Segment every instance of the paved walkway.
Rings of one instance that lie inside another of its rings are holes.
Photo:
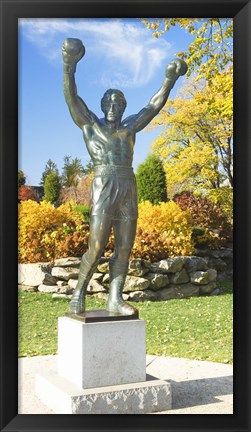
[[[146,361],[147,369],[147,373],[160,379],[167,380],[172,384],[172,410],[160,413],[162,414],[233,414],[233,367],[230,365],[200,361],[193,361],[184,359],[152,356],[147,356]],[[54,412],[41,403],[34,393],[35,379],[35,374],[56,370],[57,360],[57,356],[53,356],[49,355],[19,359],[19,414],[54,414]]]

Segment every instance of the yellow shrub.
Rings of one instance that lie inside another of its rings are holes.
[[[139,216],[138,221],[137,234],[133,250],[132,252],[134,257],[140,257],[155,261],[163,258],[181,255],[191,255],[194,251],[193,242],[191,238],[192,232],[193,230],[191,217],[189,211],[182,211],[178,205],[175,202],[171,201],[157,205],[153,205],[147,201],[139,204]]]
[[[89,234],[89,226],[84,222],[81,214],[74,210],[71,204],[64,204],[57,208],[46,202],[38,203],[30,200],[19,203],[19,239],[18,244],[19,262],[35,262],[52,261],[57,258],[72,256],[80,256],[87,250]],[[193,243],[191,239],[192,227],[190,212],[182,211],[176,203],[171,202],[153,205],[149,202],[139,203],[139,214],[136,238],[131,257],[137,257],[155,261],[165,258],[180,255],[189,255],[193,253]],[[114,236],[111,235],[104,255],[110,256],[114,248]]]
[[[83,254],[87,248],[89,232],[88,226],[84,223],[81,215],[72,209],[71,204],[64,204],[55,209],[50,203],[43,202],[39,203],[29,200],[19,203],[19,231],[18,246],[19,262],[27,262],[52,261],[56,258],[71,256],[79,256]]]

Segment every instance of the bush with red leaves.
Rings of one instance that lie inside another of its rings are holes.
[[[227,217],[224,213],[221,208],[217,206],[211,201],[208,198],[196,195],[189,191],[186,191],[174,196],[174,201],[179,205],[182,210],[190,210],[194,224],[194,235],[196,246],[206,246],[212,248],[218,248],[226,246],[227,242],[232,242],[233,228]]]

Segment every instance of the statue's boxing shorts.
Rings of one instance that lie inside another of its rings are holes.
[[[132,167],[128,167],[116,165],[100,165],[95,167],[94,174],[94,178],[92,184],[90,198],[90,215],[109,215],[112,220],[136,220],[138,215],[137,206],[137,189],[135,176]]]

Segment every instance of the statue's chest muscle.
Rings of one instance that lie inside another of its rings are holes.
[[[88,126],[83,129],[83,133],[84,139],[89,149],[93,148],[93,149],[110,152],[119,152],[123,149],[131,150],[133,145],[131,133],[124,128],[116,130],[112,130],[108,127],[97,125],[91,125],[93,126]]]

